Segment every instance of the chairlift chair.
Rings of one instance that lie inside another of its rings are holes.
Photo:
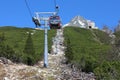
[[[38,19],[34,17],[32,17],[32,20],[36,26],[36,27],[41,26],[41,25]]]
[[[61,21],[59,16],[53,15],[55,16],[50,16],[49,19],[49,23],[50,29],[61,29]]]

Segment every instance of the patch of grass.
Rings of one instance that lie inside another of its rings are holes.
[[[106,44],[107,44],[107,45],[111,43],[111,37],[108,37],[110,36],[106,33],[100,30],[96,29],[93,30],[94,33],[100,41],[101,43]]]

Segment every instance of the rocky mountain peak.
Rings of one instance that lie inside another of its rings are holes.
[[[76,16],[72,19],[71,20],[71,21],[64,25],[64,27],[67,26],[71,26],[85,28],[98,28],[96,27],[95,27],[95,23],[93,21],[85,19],[84,17],[80,16]]]
[[[65,25],[68,26],[72,26],[83,27],[87,26],[87,22],[83,17],[79,16],[75,16],[70,22]]]

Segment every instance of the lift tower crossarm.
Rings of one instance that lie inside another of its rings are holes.
[[[56,12],[35,12],[36,15],[44,14],[48,15],[46,14],[51,15],[49,14],[53,15],[56,15],[58,13]]]
[[[36,18],[40,21],[38,22],[42,21],[49,20],[49,17],[41,17],[41,15],[57,15],[57,12],[35,12]]]

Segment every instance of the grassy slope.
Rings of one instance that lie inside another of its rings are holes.
[[[119,37],[120,39],[120,31],[114,33],[118,39]]]
[[[109,53],[109,49],[110,51],[111,47],[109,43],[110,37],[105,33],[99,30],[92,30],[92,31],[87,29],[68,27],[67,26],[64,30],[65,42],[65,44],[67,47],[65,54],[68,59],[69,62],[74,64],[75,65],[79,68],[86,72],[94,72],[97,77],[97,79],[119,79],[119,76],[120,68],[118,67],[120,62],[118,61],[112,61],[112,62],[107,60]],[[117,72],[115,74],[115,76],[110,76],[113,75],[113,72]],[[92,32],[94,32],[95,35],[94,36]],[[98,39],[100,40],[95,40]],[[96,34],[96,38],[95,36]],[[101,42],[98,42],[99,41]]]
[[[27,32],[31,32],[35,34],[33,35],[32,36],[33,41],[36,54],[38,54],[38,57],[42,57],[39,55],[43,55],[44,47],[44,31],[40,30],[36,30],[28,28],[19,28],[13,27],[7,26],[9,27],[5,26],[7,27],[0,27],[0,33],[4,32],[6,39],[6,44],[7,44],[14,49],[17,54],[23,54],[23,51],[25,44],[28,34]],[[54,37],[56,33],[56,31],[54,30],[49,30],[48,33],[49,50],[50,50],[52,43],[52,37]]]
[[[90,30],[79,28],[65,28],[64,34],[66,35],[64,36],[70,39],[70,43],[72,47],[73,51],[74,54],[75,52],[75,55],[79,55],[77,54],[81,55],[88,54],[89,56],[93,56],[98,57],[98,55],[95,55],[101,52],[102,50],[104,52],[105,51],[110,47],[107,45],[102,45],[98,42],[94,40],[94,36],[92,34]],[[75,56],[75,60],[76,59],[78,59],[76,57],[82,57],[80,56]]]
[[[120,31],[114,33],[116,37],[116,43],[120,44]]]

